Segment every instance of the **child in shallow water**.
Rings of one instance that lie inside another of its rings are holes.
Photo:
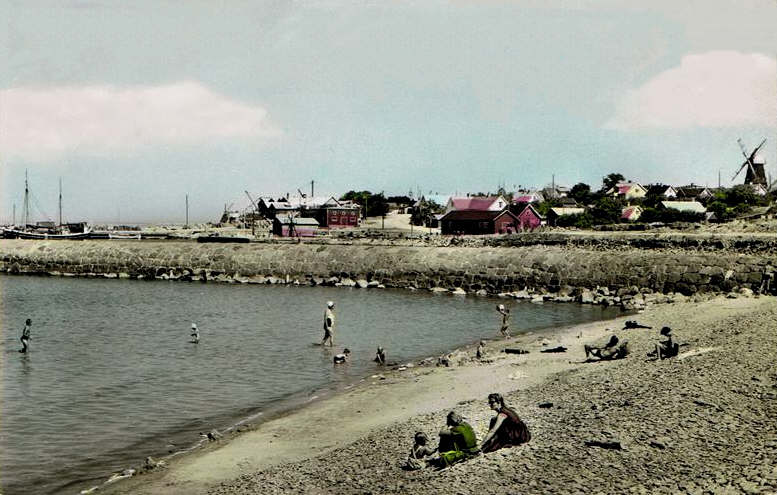
[[[346,363],[348,358],[351,351],[347,348],[345,348],[342,353],[336,354],[333,358],[333,362],[336,366],[338,364],[342,364]]]

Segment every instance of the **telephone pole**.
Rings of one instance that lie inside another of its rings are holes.
[[[62,224],[62,181],[60,176],[59,181],[59,199],[58,204],[59,216],[58,221],[59,219],[58,225],[61,226]]]

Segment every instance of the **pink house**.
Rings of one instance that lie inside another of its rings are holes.
[[[635,221],[641,216],[642,212],[642,208],[639,206],[630,206],[623,209],[621,217],[622,220],[631,221]]]
[[[518,225],[521,230],[533,230],[539,227],[542,223],[542,217],[530,203],[524,208],[518,216]]]

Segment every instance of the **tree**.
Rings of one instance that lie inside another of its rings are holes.
[[[431,216],[442,211],[443,207],[432,200],[424,200],[419,207],[413,208],[411,215],[410,223],[414,225],[427,225],[431,220]]]
[[[561,201],[558,199],[550,199],[539,203],[535,206],[538,213],[544,217],[547,215],[551,208],[557,207],[561,207]]]
[[[718,200],[710,202],[707,206],[707,210],[714,213],[716,218],[720,222],[727,221],[733,218],[734,214],[732,210],[728,208],[725,202]]]
[[[593,218],[590,213],[586,212],[580,214],[568,215],[564,215],[558,218],[557,222],[557,226],[562,227],[568,227],[572,226],[583,229],[587,229],[591,227],[593,223]]]
[[[577,183],[572,187],[570,191],[569,196],[579,203],[584,205],[589,203],[591,198],[591,190],[589,185],[584,183]]]
[[[597,201],[591,212],[594,224],[607,224],[618,223],[621,217],[623,204],[620,201],[611,197],[603,197]]]
[[[383,193],[373,194],[369,191],[359,191],[359,192],[351,190],[344,194],[340,199],[348,201],[353,201],[361,206],[364,217],[371,216],[378,216],[385,215],[388,211],[388,205]]]
[[[740,184],[727,190],[725,196],[725,202],[732,207],[736,207],[742,204],[747,205],[756,205],[760,203],[761,199],[749,185]]]
[[[617,184],[624,181],[625,179],[623,175],[619,173],[611,173],[603,178],[603,191],[606,191],[612,188]]]
[[[391,196],[386,199],[390,203],[394,203],[398,205],[410,206],[414,203],[412,199],[410,197],[406,196]]]

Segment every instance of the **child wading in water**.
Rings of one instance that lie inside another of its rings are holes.
[[[18,351],[21,353],[26,353],[28,350],[28,348],[30,337],[31,319],[27,318],[25,323],[20,340],[23,346],[24,347]]]
[[[509,337],[509,324],[510,312],[508,308],[507,310],[503,304],[498,304],[496,307],[497,311],[502,315],[501,322],[500,333],[505,337]]]
[[[339,364],[343,364],[347,362],[349,356],[351,351],[347,348],[345,348],[342,353],[336,354],[333,358],[333,362],[335,365]]]

